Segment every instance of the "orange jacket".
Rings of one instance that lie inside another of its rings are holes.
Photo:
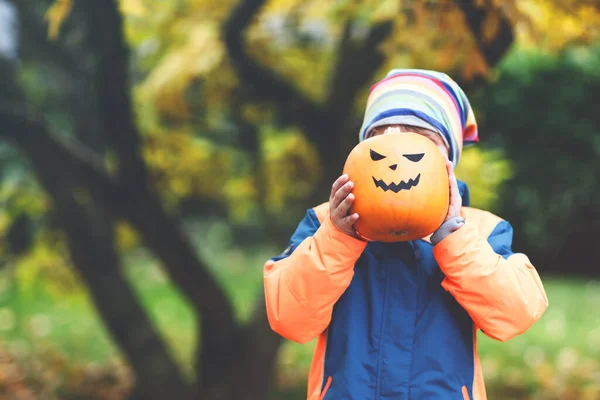
[[[308,382],[308,399],[427,398],[458,398],[484,400],[486,396],[476,345],[476,333],[478,329],[496,340],[505,341],[526,331],[546,310],[548,302],[541,280],[527,256],[511,252],[512,230],[509,224],[491,213],[467,207],[461,208],[466,224],[433,247],[428,238],[408,243],[367,243],[348,236],[335,228],[328,216],[328,203],[310,210],[295,232],[285,253],[268,261],[264,268],[264,283],[268,320],[273,330],[288,339],[304,344],[318,337]]]

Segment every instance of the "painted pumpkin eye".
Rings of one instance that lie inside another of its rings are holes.
[[[370,155],[372,160],[374,161],[378,161],[383,159],[387,157],[385,156],[380,154],[372,150],[370,150]]]
[[[419,154],[404,154],[403,156],[409,160],[413,162],[418,162],[423,158],[424,154],[425,153],[421,153]]]

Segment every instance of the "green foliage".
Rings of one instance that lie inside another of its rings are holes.
[[[55,296],[65,292],[81,292],[82,288],[70,265],[68,253],[62,236],[49,225],[51,205],[49,198],[32,175],[22,160],[16,158],[11,149],[7,148],[0,153],[0,163],[5,163],[0,180],[0,235],[3,239],[0,243],[0,263],[4,263],[19,289],[25,295],[31,295],[36,289],[37,283],[43,278],[47,283],[44,288],[48,295]]]
[[[287,204],[304,199],[310,192],[313,183],[316,179],[320,169],[318,156],[314,147],[298,129],[290,128],[282,131],[266,124],[261,131],[261,158],[263,170],[260,179],[264,179],[260,188],[265,197],[264,201],[266,208],[277,214],[285,210]]]
[[[600,162],[600,118],[596,98],[600,90],[600,46],[589,48],[573,48],[557,56],[521,51],[514,52],[500,68],[496,82],[481,93],[475,101],[480,111],[483,135],[489,142],[502,147],[514,167],[514,175],[504,184],[500,200],[502,215],[513,223],[522,247],[551,254],[560,254],[562,260],[587,258],[595,260],[598,246],[592,245],[591,239],[600,236],[598,225],[592,222],[600,219]]]
[[[27,169],[9,147],[2,147],[0,151],[0,165],[2,169],[0,176],[0,236],[4,239],[0,243],[0,262],[8,260],[18,255],[22,255],[29,250],[42,220],[49,207],[48,200],[33,178],[27,173]]]
[[[493,212],[499,208],[498,199],[498,187],[512,175],[512,167],[509,161],[505,157],[501,149],[494,149],[478,146],[472,146],[465,148],[455,172],[457,177],[468,185],[470,196],[470,206],[479,208]]]
[[[46,390],[49,396],[56,393],[77,393],[87,389],[91,399],[122,399],[131,382],[130,373],[97,316],[86,294],[49,296],[43,288],[47,278],[40,280],[33,295],[23,296],[5,271],[0,277],[0,371],[19,371],[28,390]],[[484,374],[491,398],[503,398],[507,392],[512,400],[596,399],[600,391],[596,375],[600,365],[600,332],[591,317],[599,298],[600,282],[547,278],[543,281],[553,306],[530,331],[507,342],[498,342],[479,334],[479,346]],[[171,351],[190,378],[192,374],[197,322],[190,307],[169,281],[155,261],[142,254],[130,259],[125,271],[137,294],[169,345]],[[215,226],[202,228],[203,233],[195,239],[204,246],[203,254],[213,267],[213,271],[232,299],[239,319],[246,320],[252,311],[253,301],[262,288],[261,274],[257,273],[263,261],[273,254],[274,249],[240,249],[223,243],[223,237]],[[314,343],[302,345],[286,341],[279,354],[276,390],[282,396],[275,398],[300,399],[305,397],[306,383]],[[11,381],[0,381],[0,391]],[[106,377],[102,385],[93,377]]]

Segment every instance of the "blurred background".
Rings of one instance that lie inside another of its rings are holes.
[[[544,280],[551,307],[530,331],[503,344],[479,335],[482,362],[490,399],[600,399],[600,184],[600,3],[595,0],[386,0],[338,1],[302,0],[29,0],[0,0],[0,371],[0,398],[13,400],[222,399],[304,399],[313,346],[283,341],[269,330],[263,307],[262,263],[287,248],[287,240],[307,208],[327,200],[331,183],[340,174],[346,155],[356,143],[368,88],[391,68],[429,68],[447,72],[466,89],[479,120],[481,143],[466,149],[456,175],[470,185],[472,205],[502,215],[515,227],[514,250],[528,253]]]

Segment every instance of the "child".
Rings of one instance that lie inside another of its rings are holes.
[[[401,134],[409,130],[430,138],[445,156],[450,180],[450,199],[446,220],[430,237],[407,243],[366,242],[357,237],[352,226],[361,216],[347,213],[353,201],[352,182],[342,175],[333,185],[329,201],[309,210],[293,235],[287,251],[264,264],[264,279],[267,313],[271,328],[283,337],[303,344],[318,337],[309,376],[307,400],[374,399],[458,399],[485,400],[486,394],[476,346],[477,330],[496,340],[505,341],[524,332],[538,320],[549,305],[541,280],[527,256],[511,251],[512,229],[509,223],[488,212],[468,207],[469,196],[466,185],[456,180],[453,172],[465,143],[478,141],[477,124],[465,94],[447,75],[428,70],[393,70],[370,90],[360,141],[379,134]]]

